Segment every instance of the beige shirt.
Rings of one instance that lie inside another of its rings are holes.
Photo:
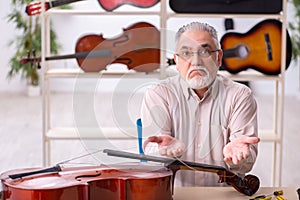
[[[142,106],[141,116],[143,127],[143,138],[145,139],[149,136],[154,135],[167,134],[172,136],[183,142],[186,146],[186,150],[180,159],[186,161],[222,166],[242,176],[251,170],[255,161],[257,154],[257,145],[250,145],[251,156],[244,162],[238,165],[229,165],[224,162],[223,148],[230,140],[244,135],[251,136],[257,136],[257,104],[250,89],[246,86],[235,82],[219,74],[213,84],[207,92],[204,98],[200,99],[181,77],[177,75],[152,86],[146,91]],[[178,186],[221,186],[218,182],[218,175],[214,173],[189,170],[179,170],[176,175],[176,180],[175,184]],[[151,153],[153,154],[153,148],[148,149],[152,149]]]

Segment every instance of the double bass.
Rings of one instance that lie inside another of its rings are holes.
[[[201,171],[216,173],[219,177],[219,183],[225,182],[244,195],[251,196],[258,190],[260,182],[256,176],[252,175],[248,175],[242,178],[222,167],[218,166],[183,161],[179,161],[173,158],[168,158],[145,155],[107,149],[103,151],[109,156],[113,156],[157,162],[165,164],[159,165],[148,164],[144,162],[129,164],[106,166],[95,166],[63,168],[60,165],[45,169],[24,169],[6,172],[0,176],[2,183],[2,200],[16,200],[20,199],[25,200],[71,200],[94,200],[98,199],[105,200],[155,200],[159,199],[172,200],[172,196],[174,191],[174,178],[178,170],[189,170],[193,169]]]

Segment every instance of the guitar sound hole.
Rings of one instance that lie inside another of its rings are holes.
[[[238,45],[236,48],[236,53],[237,57],[242,58],[242,59],[248,57],[249,53],[249,51],[247,47],[248,46],[242,45]]]

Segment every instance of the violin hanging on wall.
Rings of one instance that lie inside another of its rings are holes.
[[[98,0],[98,2],[103,9],[107,11],[112,11],[121,6],[126,4],[142,8],[148,8],[154,6],[157,2],[158,4],[159,0]],[[26,6],[26,8],[25,12],[30,16],[37,15],[41,13],[42,9],[42,2],[38,1],[34,1]],[[44,6],[45,10],[46,11],[52,8],[57,7],[71,3],[82,1],[84,0],[55,0],[57,1],[53,1],[45,2]]]

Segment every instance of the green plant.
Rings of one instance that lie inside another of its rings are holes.
[[[291,35],[292,47],[292,51],[293,59],[295,59],[296,60],[300,54],[300,0],[291,0],[292,5],[293,4],[295,12],[294,14],[293,21],[288,23],[288,26],[290,30]]]
[[[12,0],[12,12],[8,16],[8,22],[14,23],[15,27],[19,34],[14,39],[9,42],[9,45],[15,47],[15,52],[13,56],[10,60],[10,64],[11,68],[8,73],[8,77],[9,79],[15,76],[16,74],[21,73],[22,77],[29,81],[30,84],[35,85],[39,85],[39,76],[38,72],[37,65],[32,63],[20,64],[20,59],[26,56],[27,52],[31,52],[35,51],[35,55],[40,55],[41,51],[41,25],[39,16],[29,16],[24,12],[25,6],[29,4],[33,0]],[[50,31],[51,45],[51,53],[55,54],[59,51],[60,46],[57,41],[57,37],[51,25]]]

